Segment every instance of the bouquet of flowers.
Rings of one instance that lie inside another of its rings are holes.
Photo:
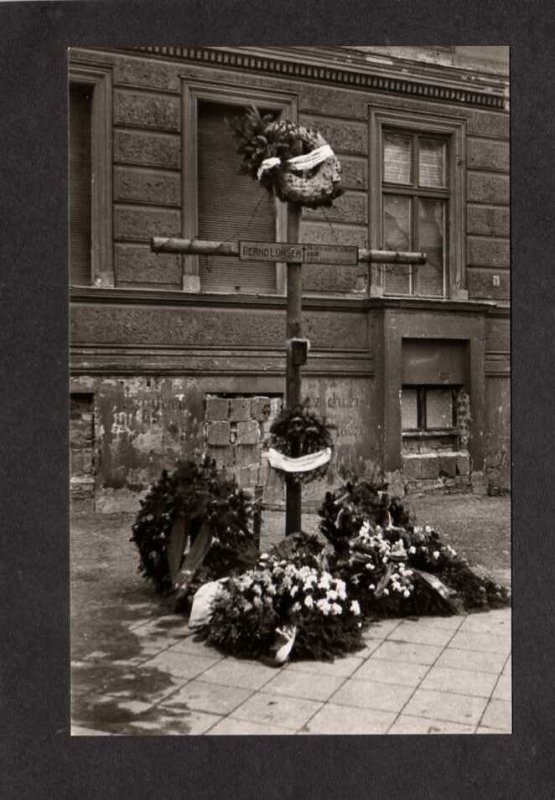
[[[329,658],[360,647],[361,613],[358,602],[348,596],[345,583],[324,570],[306,565],[298,566],[291,562],[264,554],[255,569],[248,571],[237,577],[229,579],[215,600],[211,620],[205,635],[209,642],[235,655],[250,656],[267,655],[271,648],[277,629],[293,625],[298,629],[291,658]]]
[[[262,115],[253,105],[242,115],[227,121],[238,144],[237,152],[243,159],[240,171],[259,181],[261,185],[284,202],[292,202],[308,207],[329,206],[343,191],[339,186],[341,178],[341,166],[331,147],[318,132],[287,120],[276,120],[273,114]]]

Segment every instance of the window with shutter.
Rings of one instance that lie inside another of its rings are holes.
[[[225,120],[241,113],[244,109],[239,106],[199,100],[198,106],[197,128],[198,202],[198,236],[202,239],[221,241],[233,241],[244,239],[267,241],[276,241],[276,213],[275,200],[255,181],[239,173],[240,159],[236,152],[236,143]],[[276,293],[276,266],[270,262],[245,262],[236,258],[200,257],[199,262],[201,290],[215,292]]]
[[[87,285],[91,283],[91,137],[92,103],[94,86],[85,84],[71,84],[69,98],[69,272],[70,284],[75,285]]]

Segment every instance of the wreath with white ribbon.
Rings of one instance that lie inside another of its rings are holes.
[[[328,206],[344,192],[340,186],[341,176],[341,166],[332,148],[319,132],[286,120],[276,120],[273,114],[262,115],[255,107],[250,107],[243,115],[227,121],[238,143],[237,153],[243,157],[240,173],[247,174],[284,202],[292,202],[309,207]]]
[[[309,409],[309,400],[291,409],[283,409],[272,424],[268,444],[268,461],[271,467],[302,483],[306,483],[321,478],[326,474],[332,456],[332,439],[330,427]]]

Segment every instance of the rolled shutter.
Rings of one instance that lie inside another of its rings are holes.
[[[70,88],[69,105],[69,279],[71,285],[87,285],[91,283],[91,124],[93,87],[80,84],[71,84]]]
[[[206,102],[198,102],[198,236],[202,239],[225,241],[235,241],[241,239],[265,241],[275,241],[275,202],[271,195],[248,176],[238,174],[241,158],[236,152],[237,145],[224,119],[235,116],[243,110],[237,106]],[[242,262],[237,258],[199,257],[201,286],[204,291],[228,292],[271,293],[276,292],[276,268],[273,262]]]

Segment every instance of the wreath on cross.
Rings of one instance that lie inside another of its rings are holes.
[[[307,399],[301,404],[289,409],[282,409],[272,424],[268,444],[268,455],[270,466],[286,474],[294,480],[303,483],[308,483],[323,477],[328,469],[332,452],[332,444],[331,427],[310,410],[310,401]]]
[[[343,193],[340,183],[341,179],[341,166],[331,147],[319,132],[287,120],[276,120],[272,113],[262,115],[256,107],[250,106],[243,115],[226,120],[238,144],[237,153],[243,157],[240,173],[259,181],[262,186],[284,202],[296,203],[308,207],[331,206],[333,200]]]

